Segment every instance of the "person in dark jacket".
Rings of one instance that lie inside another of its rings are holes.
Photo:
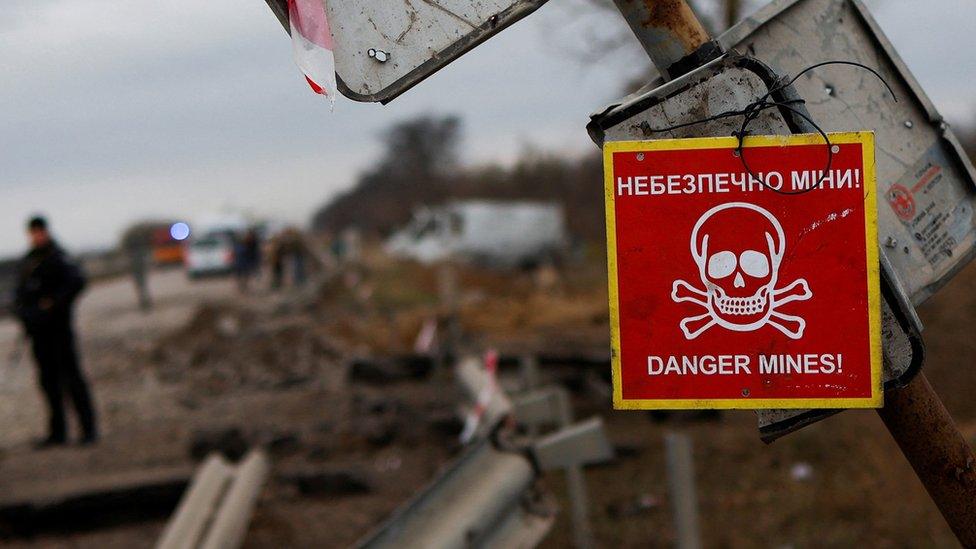
[[[256,230],[250,228],[235,246],[234,260],[235,266],[235,273],[238,284],[238,288],[241,293],[246,293],[249,289],[250,280],[259,272],[261,264],[261,244]]]
[[[97,441],[96,423],[88,385],[79,364],[72,322],[74,303],[86,284],[85,278],[79,267],[71,261],[51,236],[45,219],[36,216],[28,222],[28,232],[31,248],[20,265],[14,303],[15,311],[32,343],[32,348],[39,372],[39,380],[50,411],[48,436],[39,443],[39,447],[67,444],[67,429],[65,417],[65,400],[70,399],[74,406],[82,429],[82,444],[91,444]]]

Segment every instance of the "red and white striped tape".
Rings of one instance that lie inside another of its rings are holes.
[[[337,89],[333,48],[333,42],[324,0],[288,0],[289,17],[295,62],[304,74],[309,84],[315,93],[325,95],[334,107]]]

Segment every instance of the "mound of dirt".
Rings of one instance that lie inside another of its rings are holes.
[[[242,387],[276,389],[312,382],[327,372],[334,372],[341,368],[340,353],[309,319],[299,315],[280,316],[259,314],[227,304],[208,304],[202,306],[187,326],[160,339],[150,353],[152,365],[163,382],[180,382],[208,394],[218,394]]]

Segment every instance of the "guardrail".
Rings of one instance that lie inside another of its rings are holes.
[[[405,548],[534,547],[548,534],[554,519],[555,507],[536,482],[544,471],[563,470],[567,472],[573,504],[574,539],[578,547],[593,547],[587,514],[585,484],[582,469],[584,465],[613,459],[613,451],[599,417],[572,424],[568,395],[563,388],[551,387],[530,392],[516,398],[508,397],[495,377],[490,354],[484,362],[474,357],[463,358],[456,366],[456,377],[472,405],[467,419],[476,421],[467,450],[439,474],[437,478],[357,545],[362,549]],[[532,436],[520,437],[514,428],[520,422],[532,432]],[[538,432],[548,426],[556,427],[554,431],[538,437]]]

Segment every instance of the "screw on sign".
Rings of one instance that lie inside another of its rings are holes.
[[[879,282],[873,133],[830,134],[835,153],[829,159],[822,135],[747,137],[741,158],[736,155],[738,140],[732,137],[606,143],[605,149],[606,185],[615,407],[629,409],[682,408],[875,408],[882,404]]]

